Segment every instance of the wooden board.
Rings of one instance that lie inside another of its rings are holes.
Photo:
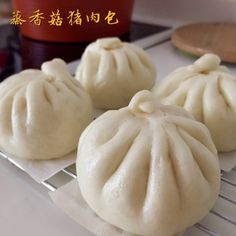
[[[227,62],[236,63],[236,23],[196,23],[177,28],[172,35],[171,40],[174,45],[178,48],[189,53],[199,56],[209,52],[214,53],[219,55],[223,61]]]

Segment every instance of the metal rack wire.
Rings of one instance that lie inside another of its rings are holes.
[[[235,219],[234,216],[228,215],[223,212],[219,211],[218,207],[216,206],[212,209],[210,213],[216,216],[222,220],[227,222],[235,226],[235,232],[232,232],[232,236],[236,234],[236,195],[235,195],[222,191],[222,189],[219,195],[219,199],[222,199],[232,207],[231,205],[233,205],[235,213]],[[229,173],[223,173],[221,181],[222,181],[222,185],[227,184],[231,186],[235,189],[235,194],[236,192],[236,168],[234,168],[230,173],[230,174],[231,178],[228,177]],[[199,223],[194,226],[196,227],[208,235],[214,236],[218,235],[222,235],[218,233],[217,234],[217,230],[213,228],[212,229],[207,225],[201,224],[203,223]],[[55,181],[55,178],[59,178],[55,176],[50,179],[42,183],[44,185],[52,191],[60,187],[60,181],[59,183]],[[65,175],[69,176],[71,180],[76,177],[75,165],[73,165],[65,169],[61,172],[57,174],[59,175]]]
[[[217,229],[208,225],[203,222],[198,223],[194,227],[205,233],[205,235],[216,236],[236,236],[236,167],[230,173],[222,172],[221,185],[224,186],[221,190],[219,196],[219,201],[210,212],[210,213],[206,218],[210,215],[213,215],[222,221],[226,222],[232,226],[235,230],[231,235],[226,235],[228,234],[223,235],[217,231]],[[65,184],[71,180],[76,178],[76,172],[75,163],[74,165],[69,166],[47,180],[40,183],[45,186],[49,191],[54,191]],[[225,206],[232,209],[233,214],[231,215],[226,214],[220,205],[219,207],[220,201],[223,201]],[[25,170],[21,166],[17,165],[14,161],[6,156],[1,154],[5,158],[12,163],[22,170]],[[186,236],[191,236],[187,234]]]

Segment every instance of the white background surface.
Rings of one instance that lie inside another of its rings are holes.
[[[75,222],[69,218],[52,203],[48,196],[46,188],[33,181],[30,177],[1,157],[0,158],[0,200],[1,204],[0,209],[0,235],[3,236],[66,236],[91,236],[91,234],[86,231]]]
[[[187,22],[202,21],[231,21],[236,22],[236,0],[145,0],[136,0],[134,15],[134,19],[135,19],[152,23],[153,22],[159,23],[167,25],[179,25]]]

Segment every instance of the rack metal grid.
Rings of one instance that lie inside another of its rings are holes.
[[[221,182],[221,190],[217,202],[206,218],[202,221],[194,226],[197,230],[200,230],[203,234],[201,235],[220,236],[235,236],[236,232],[236,167],[231,170],[233,171],[227,173],[222,171]],[[59,172],[47,180],[40,183],[45,186],[49,191],[54,191],[65,184],[72,180],[76,178],[76,170],[75,163]],[[0,155],[22,170],[25,171],[22,167],[16,164],[16,162],[9,158],[4,154],[0,152]],[[228,231],[233,233],[230,235],[226,234],[222,234],[224,230],[222,227],[220,230],[221,232],[218,231],[221,226],[229,227],[233,230]],[[211,225],[212,218],[214,218],[221,223],[220,225],[216,224]],[[183,236],[192,236],[188,232]],[[231,211],[227,210],[231,209]]]

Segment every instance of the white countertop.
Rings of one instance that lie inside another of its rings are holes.
[[[68,217],[52,203],[48,195],[47,190],[44,186],[38,184],[32,180],[29,176],[6,160],[0,157],[0,200],[1,204],[0,209],[0,235],[7,236],[14,236],[16,235],[23,236],[66,236],[93,236]]]

